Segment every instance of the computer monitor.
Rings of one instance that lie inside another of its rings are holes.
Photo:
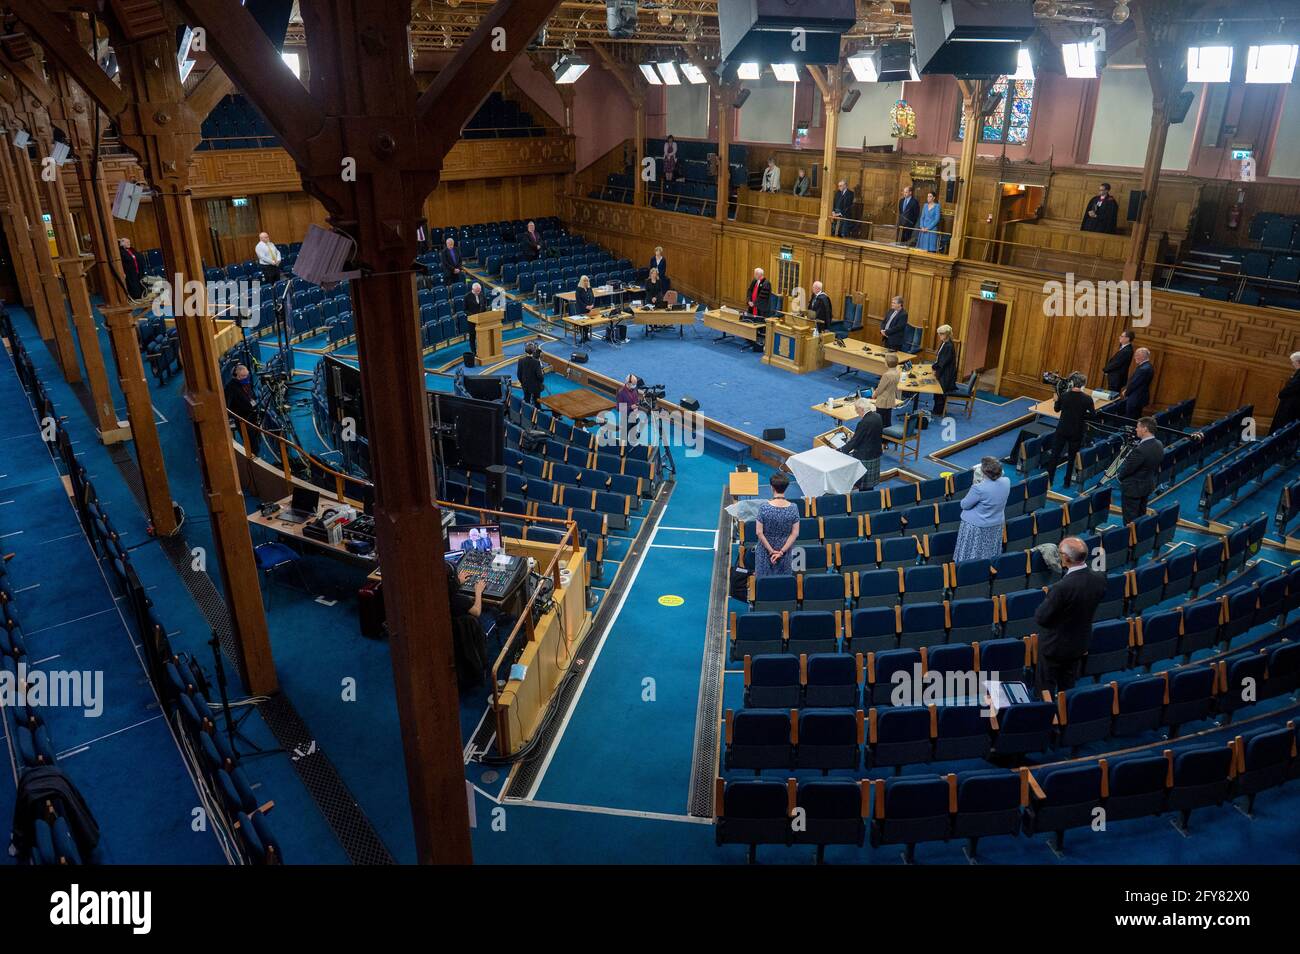
[[[295,487],[293,491],[291,509],[307,513],[315,513],[319,503],[320,496],[319,491],[301,487]]]
[[[501,532],[499,524],[485,524],[470,526],[456,526],[448,529],[447,553],[466,552],[474,550],[497,552],[502,550]]]
[[[484,401],[502,401],[508,389],[507,379],[500,376],[489,376],[467,375],[462,379],[467,393],[471,398]]]

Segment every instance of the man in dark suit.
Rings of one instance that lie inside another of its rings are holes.
[[[544,381],[545,371],[538,356],[540,350],[536,342],[528,342],[525,347],[525,352],[518,361],[516,371],[516,376],[520,383],[524,400],[535,405],[539,402]]]
[[[952,330],[950,325],[945,324],[936,329],[939,342],[932,368],[942,392],[934,396],[933,414],[936,418],[943,416],[946,408],[946,395],[955,389],[957,380],[957,366],[955,348],[952,338]]]
[[[879,480],[881,455],[883,451],[882,433],[883,429],[883,422],[872,401],[865,399],[859,399],[854,406],[862,415],[858,421],[852,435],[839,450],[843,453],[859,460],[867,470],[855,486],[857,490],[871,490]]]
[[[488,310],[488,305],[480,283],[474,282],[462,302],[463,310],[467,317],[478,314]],[[471,322],[469,333],[470,351],[477,355],[477,339],[476,330]]]
[[[440,252],[441,263],[445,280],[449,284],[459,281],[463,274],[463,263],[460,252],[455,246],[455,239],[450,237],[446,239],[444,250]]]
[[[881,324],[881,336],[884,347],[893,351],[901,351],[908,323],[908,313],[903,307],[903,300],[902,296],[897,295],[892,298],[890,310],[886,314]]]
[[[1080,230],[1107,233],[1115,233],[1117,223],[1118,203],[1110,193],[1110,184],[1104,182],[1100,185],[1098,195],[1092,198],[1087,205]]]
[[[1059,550],[1064,570],[1064,576],[1052,586],[1034,614],[1038,632],[1039,655],[1036,673],[1037,689],[1053,692],[1074,687],[1079,674],[1079,664],[1087,650],[1095,612],[1106,592],[1106,575],[1087,567],[1088,549],[1078,537],[1068,537],[1061,541]]]
[[[1125,416],[1135,419],[1141,416],[1150,401],[1150,388],[1153,375],[1153,368],[1150,362],[1150,350],[1145,348],[1139,348],[1135,353],[1136,366],[1123,391],[1125,399]]]
[[[853,191],[848,189],[846,180],[840,180],[833,198],[831,230],[832,236],[842,236],[847,234],[849,226],[848,220],[851,216],[855,196]]]
[[[224,394],[227,407],[232,414],[254,425],[260,425],[254,386],[249,370],[243,363],[235,367],[231,378],[224,385]],[[248,453],[256,455],[260,442],[260,432],[249,426],[246,430],[248,437]],[[239,425],[235,421],[237,435]]]
[[[528,221],[527,228],[523,240],[525,243],[525,253],[531,261],[540,258],[542,250],[542,238],[537,230],[534,222]]]
[[[1270,433],[1277,433],[1288,424],[1300,419],[1300,351],[1290,354],[1290,360],[1293,371],[1292,376],[1278,393],[1278,404],[1273,416]]]
[[[132,248],[131,239],[124,237],[119,239],[121,259],[128,296],[132,299],[137,300],[143,298],[143,260]]]
[[[909,245],[914,244],[915,238],[914,230],[920,215],[920,206],[913,194],[913,187],[909,184],[904,189],[898,204],[898,240],[900,244]]]
[[[1133,357],[1133,347],[1134,335],[1132,331],[1126,330],[1120,334],[1120,348],[1107,362],[1103,368],[1103,372],[1107,377],[1107,386],[1108,390],[1119,393],[1127,385],[1129,368]]]
[[[1056,470],[1065,452],[1065,464],[1064,489],[1070,486],[1075,460],[1086,434],[1087,420],[1096,414],[1093,398],[1084,392],[1085,378],[1081,372],[1074,372],[1070,378],[1070,389],[1057,397],[1053,407],[1060,414],[1052,442],[1051,455],[1047,465],[1048,485],[1052,484]]]
[[[746,293],[746,306],[742,315],[742,319],[760,325],[757,338],[749,348],[756,351],[763,350],[763,343],[765,335],[765,319],[771,314],[771,286],[762,268],[756,268]]]
[[[1163,444],[1155,437],[1157,423],[1153,417],[1143,417],[1138,420],[1135,429],[1139,442],[1121,466],[1117,476],[1120,484],[1123,524],[1130,524],[1146,512],[1148,498],[1156,487],[1164,456]]]
[[[833,320],[833,307],[830,297],[824,292],[822,282],[816,281],[811,285],[813,294],[808,306],[813,313],[819,331],[824,333],[829,325]]]

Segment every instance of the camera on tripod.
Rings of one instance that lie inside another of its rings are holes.
[[[1083,387],[1086,381],[1085,376],[1079,372],[1075,372],[1065,377],[1054,371],[1044,371],[1041,377],[1043,383],[1054,388],[1058,397],[1062,395],[1074,387]]]
[[[654,409],[658,400],[663,399],[666,394],[666,385],[646,385],[643,383],[639,383],[639,390],[642,395],[638,403],[641,408],[648,411]]]

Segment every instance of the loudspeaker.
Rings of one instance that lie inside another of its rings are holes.
[[[1136,221],[1140,214],[1141,209],[1146,197],[1146,191],[1134,189],[1129,194],[1127,217],[1129,221]]]
[[[738,94],[734,102],[734,108],[741,109],[749,97],[751,91],[747,88],[742,88]]]
[[[117,188],[112,207],[112,214],[114,218],[134,222],[138,213],[139,204],[144,193],[144,187],[137,183],[124,180],[119,182]]]
[[[588,360],[588,355],[583,352],[575,352],[571,354],[570,362],[574,364],[586,364]]]
[[[944,193],[945,197],[944,201],[950,203],[954,202],[956,198],[957,186],[957,180],[953,178],[945,180]]]
[[[694,412],[700,410],[700,402],[692,397],[687,395],[683,395],[678,404],[685,410]]]
[[[1019,47],[1035,32],[1034,3],[1030,0],[911,0],[910,10],[918,64],[921,72],[929,74],[949,74],[960,77],[990,77],[1014,73]]]
[[[786,436],[786,432],[784,428],[771,428],[763,430],[761,435],[763,440],[770,441],[784,440]]]
[[[1193,91],[1184,91],[1179,93],[1173,104],[1170,108],[1170,124],[1180,124],[1185,120],[1195,95]]]
[[[841,107],[841,112],[844,113],[850,112],[859,99],[861,94],[860,90],[855,88],[850,90],[844,97]]]
[[[506,467],[502,465],[491,465],[486,468],[486,488],[488,504],[492,509],[501,509],[506,495]]]
[[[342,271],[354,248],[354,243],[346,235],[312,224],[308,229],[294,263],[293,270],[295,276],[311,284],[332,284],[350,276]]]

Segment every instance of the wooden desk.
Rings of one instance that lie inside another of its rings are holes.
[[[706,326],[722,333],[720,339],[732,335],[751,342],[757,342],[759,329],[765,326],[760,323],[741,320],[739,313],[735,313],[718,309],[705,311],[703,321]]]
[[[826,342],[823,346],[823,357],[828,363],[840,365],[879,376],[886,370],[885,355],[889,352],[883,347],[847,338],[842,344]],[[896,352],[900,366],[910,360],[913,364],[911,372],[902,372],[898,388],[902,392],[916,394],[920,393],[937,394],[942,392],[930,363],[916,361],[916,355],[901,352]]]
[[[475,327],[475,353],[479,363],[493,363],[504,357],[502,324],[505,314],[504,310],[488,310],[468,317],[468,321]]]
[[[346,549],[346,540],[337,544],[305,536],[302,531],[304,524],[284,521],[280,515],[289,508],[292,502],[292,495],[277,501],[281,508],[279,512],[268,517],[263,516],[259,509],[249,513],[247,519],[251,526],[260,527],[285,538],[289,541],[311,546],[328,556],[358,565],[369,566],[377,565],[377,549],[366,555],[355,554]],[[317,508],[317,513],[342,505],[336,500],[322,499]]]
[[[751,470],[743,472],[732,472],[729,476],[729,490],[732,497],[757,496],[759,491],[758,473]]]
[[[1053,406],[1056,399],[1053,397],[1044,400],[1033,405],[1029,410],[1036,414],[1055,419],[1059,419],[1059,412],[1055,410]],[[1095,404],[1100,407],[1112,398],[1100,398],[1096,396],[1096,392],[1092,389],[1084,388],[1083,391],[1093,398]]]
[[[806,373],[822,366],[818,336],[814,336],[815,322],[802,317],[783,313],[766,319],[765,353],[763,359],[764,363],[798,374]]]
[[[615,402],[601,394],[585,389],[577,389],[541,397],[541,403],[558,415],[577,421],[592,419],[603,412],[616,408]]]
[[[599,300],[603,298],[618,296],[626,297],[641,294],[644,290],[643,286],[629,285],[620,290],[616,291],[606,286],[592,289],[594,299]],[[560,292],[553,297],[558,301],[565,302],[568,307],[572,308],[576,302],[576,291]]]
[[[628,324],[646,326],[646,334],[650,334],[650,326],[677,326],[679,330],[679,337],[684,337],[684,327],[695,324],[695,308],[657,309],[641,307],[634,308],[632,316],[625,315],[624,319]]]
[[[613,321],[608,315],[593,313],[580,317],[568,315],[561,315],[560,320],[566,332],[573,331],[575,347],[590,333],[592,328],[608,325]]]
[[[822,402],[811,407],[812,410],[826,415],[841,423],[857,420],[859,416],[855,408],[855,400],[840,400],[833,406],[828,406],[826,402]]]

